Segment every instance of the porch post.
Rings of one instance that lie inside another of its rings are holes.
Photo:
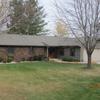
[[[49,47],[47,45],[47,59],[49,56],[49,49],[48,51]]]

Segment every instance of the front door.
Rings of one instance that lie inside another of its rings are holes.
[[[50,47],[49,50],[49,57],[52,58],[57,58],[57,48],[53,47]]]

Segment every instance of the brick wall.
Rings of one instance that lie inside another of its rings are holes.
[[[4,47],[0,47],[0,59],[2,59],[5,63],[7,60],[8,55],[7,48]]]
[[[46,49],[45,49],[41,47],[34,47],[33,50],[33,56],[37,56],[42,55],[46,56]]]
[[[17,61],[26,60],[30,57],[32,56],[29,48],[27,47],[15,47],[14,54],[14,60]]]
[[[8,49],[9,47],[0,47],[0,58],[4,59],[2,60],[6,62],[9,55],[12,55],[14,59],[14,61],[18,61],[25,60],[29,59],[30,57],[39,56],[41,55],[46,56],[46,48],[42,47],[33,47],[33,49],[30,47],[10,47],[11,48],[15,48],[13,49],[14,51],[9,53]]]

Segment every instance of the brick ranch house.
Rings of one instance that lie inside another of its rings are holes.
[[[36,36],[20,35],[13,35],[3,34],[1,35],[0,36],[0,57],[4,58],[2,59],[8,59],[6,58],[10,55],[14,55],[13,56],[14,61],[21,61],[24,57],[24,59],[28,59],[35,56],[41,56],[39,55],[51,58],[61,58],[63,56],[72,56],[77,58],[81,61],[85,62],[87,61],[87,57],[86,52],[85,50],[77,40],[73,38],[53,37],[55,36]],[[93,62],[100,62],[100,55],[99,57],[100,51],[100,42],[98,42],[98,43],[93,54],[92,59]]]

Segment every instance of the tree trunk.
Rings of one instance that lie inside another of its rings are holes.
[[[90,54],[88,54],[88,59],[87,68],[90,69],[91,69],[92,65],[91,61],[92,59],[92,55]]]

